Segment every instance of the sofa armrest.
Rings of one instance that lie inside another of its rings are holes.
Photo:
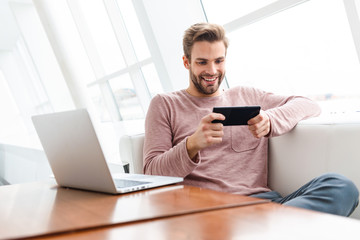
[[[123,162],[128,162],[129,164],[129,172],[132,173],[143,173],[143,150],[144,138],[144,134],[142,133],[143,134],[131,135],[125,135],[120,138],[119,148],[120,150],[120,157]]]
[[[333,172],[341,174],[352,180],[357,187],[360,188],[360,177],[359,173],[360,165],[360,153],[359,149],[360,129],[360,123],[353,123],[349,124],[339,123],[334,124],[299,124],[290,132],[282,136],[270,138],[269,143],[269,187],[274,190],[285,196],[296,190],[303,185],[312,179],[324,173]],[[358,207],[351,216],[360,219],[360,210]]]

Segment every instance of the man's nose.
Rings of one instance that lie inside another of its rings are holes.
[[[209,62],[208,67],[206,71],[208,74],[213,75],[217,73],[216,66],[214,63],[210,63]]]

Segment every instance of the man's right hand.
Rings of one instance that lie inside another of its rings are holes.
[[[225,120],[224,115],[217,113],[211,113],[203,117],[195,133],[188,137],[186,145],[188,153],[190,158],[193,159],[201,149],[208,147],[214,144],[222,142],[222,138],[224,134],[223,131],[223,123],[212,123],[213,120]]]

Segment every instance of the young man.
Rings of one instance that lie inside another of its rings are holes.
[[[145,128],[144,161],[144,172],[148,174],[178,176],[184,177],[184,183],[191,185],[239,194],[250,195],[263,198],[267,198],[279,203],[346,216],[350,215],[358,203],[358,192],[353,183],[344,177],[336,174],[326,174],[313,180],[292,194],[284,198],[269,189],[267,183],[268,138],[289,132],[299,121],[310,117],[317,116],[320,112],[319,106],[309,99],[298,96],[280,96],[257,89],[248,87],[237,87],[224,91],[219,88],[225,74],[225,66],[228,43],[223,27],[213,24],[201,23],[192,26],[186,30],[183,41],[184,54],[183,61],[185,68],[189,70],[189,87],[185,90],[162,94],[155,96],[150,105],[146,119]],[[214,106],[247,106],[249,105],[261,105],[261,113],[248,121],[248,126],[224,126],[220,123],[212,123],[213,120],[225,120],[223,114],[211,113]]]

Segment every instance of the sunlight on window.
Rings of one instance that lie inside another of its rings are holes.
[[[86,22],[91,35],[91,39],[93,40],[104,68],[105,70],[105,75],[119,70],[126,66],[120,49],[107,14],[102,0],[93,0],[91,1],[78,1],[81,11]]]
[[[98,85],[94,85],[96,86],[89,87],[88,90],[89,95],[92,102],[93,103],[98,116],[100,117],[101,122],[107,122],[111,121],[111,117],[108,111],[103,98],[101,94],[101,92]]]
[[[143,74],[148,87],[150,92],[151,96],[152,97],[159,93],[163,93],[163,89],[159,78],[157,72],[153,63],[151,64],[149,64],[141,68]]]
[[[109,81],[116,102],[121,116],[122,120],[130,120],[142,118],[144,117],[144,113],[138,98],[129,74],[124,74],[114,78]]]
[[[7,114],[2,114],[0,120],[0,142],[4,139],[8,140],[12,138],[12,136],[17,136],[18,134],[22,134],[26,132],[25,126],[21,118],[21,114],[12,96],[11,92],[7,83],[4,74],[0,69],[0,108],[2,112]]]
[[[22,70],[22,72],[27,74],[27,76],[23,81],[22,85],[28,89],[28,92],[32,92],[34,112],[38,114],[53,112],[52,106],[47,95],[47,93],[44,88],[44,86],[40,79],[38,74],[35,69],[32,62],[31,57],[25,46],[23,39],[19,38],[16,45],[18,51],[13,51],[19,54],[18,64],[22,62],[25,69]]]
[[[129,35],[135,51],[138,60],[141,61],[145,59],[150,57],[150,53],[139,23],[135,10],[132,3],[132,0],[118,0],[117,2],[123,18]]]
[[[228,34],[230,43],[227,60],[227,76],[230,86],[241,85],[250,85],[281,94],[294,94],[305,95],[317,100],[359,99],[360,95],[358,88],[360,76],[359,64],[343,2],[339,0],[313,0],[299,5],[276,14]],[[212,15],[221,14],[213,9],[208,15],[210,20]],[[344,105],[343,102],[335,107]],[[359,108],[358,103],[354,103]]]
[[[250,1],[228,0],[217,1],[211,0],[202,0],[205,11],[208,18],[209,22],[220,24],[224,24],[250,13],[271,3],[275,2],[277,0],[260,0]]]
[[[83,39],[87,44],[88,48],[86,49],[89,54],[89,58],[95,69],[97,79],[88,85],[99,84],[101,95],[97,94],[93,95],[92,99],[98,109],[101,106],[108,108],[112,121],[122,120],[130,120],[144,118],[143,108],[148,97],[149,99],[151,94],[143,94],[146,87],[144,76],[150,78],[159,82],[157,74],[147,67],[144,68],[145,74],[141,73],[141,68],[146,64],[152,61],[148,47],[131,0],[113,1],[106,1],[96,0],[88,2],[77,0],[78,5],[71,4],[76,14],[81,16],[75,18],[78,23],[77,25],[85,29],[81,30]],[[108,81],[111,91],[103,88],[104,81]],[[100,117],[103,120],[108,119],[107,114],[103,111],[97,111],[105,115]],[[136,91],[140,91],[142,95],[138,96]],[[157,83],[153,86],[158,89]],[[95,46],[97,51],[93,51]],[[118,11],[114,8],[119,7]],[[159,92],[159,89],[153,90]]]

